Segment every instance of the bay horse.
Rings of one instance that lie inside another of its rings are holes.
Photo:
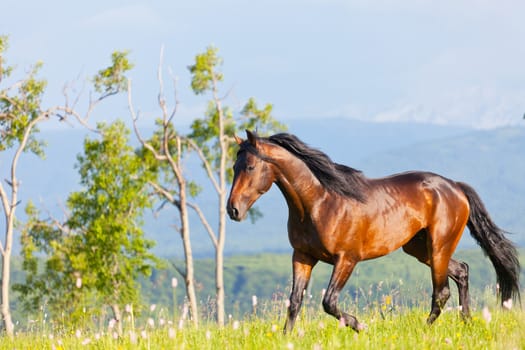
[[[325,311],[358,332],[365,327],[354,316],[339,310],[337,303],[339,294],[358,262],[383,256],[401,247],[405,252],[430,267],[433,287],[431,310],[426,323],[431,324],[436,320],[450,295],[448,277],[457,284],[462,317],[466,320],[470,317],[468,289],[468,265],[451,258],[466,225],[495,268],[501,301],[519,297],[519,280],[520,267],[516,247],[492,221],[479,196],[471,186],[428,172],[407,172],[377,179],[366,178],[360,171],[333,162],[326,154],[305,144],[294,135],[282,133],[265,138],[246,130],[247,140],[236,137],[239,149],[234,167],[234,177],[227,207],[230,218],[236,221],[243,220],[253,203],[275,183],[283,194],[289,208],[288,229],[289,240],[293,249],[293,281],[284,333],[292,331],[314,265],[319,261],[334,265],[333,271],[322,302]]]

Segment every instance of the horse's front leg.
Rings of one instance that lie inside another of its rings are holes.
[[[287,317],[284,329],[284,333],[289,333],[293,329],[295,321],[301,307],[304,293],[310,279],[311,272],[318,260],[304,253],[294,250],[293,257],[293,283],[290,298],[290,304],[288,308]]]
[[[363,324],[359,323],[355,317],[339,310],[337,303],[340,292],[349,278],[356,264],[356,262],[343,256],[339,256],[336,260],[330,281],[322,302],[325,312],[333,316],[346,326],[349,326],[357,332],[363,330],[366,326]]]

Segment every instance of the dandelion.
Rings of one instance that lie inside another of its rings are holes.
[[[153,319],[154,318],[148,318],[147,321],[148,326],[151,326],[149,327],[154,328],[155,323]]]
[[[133,309],[132,310],[132,305],[130,304],[126,304],[125,307],[125,311],[130,314],[132,313]]]
[[[83,340],[81,344],[84,345],[89,345],[87,344],[91,343],[91,339],[89,338],[87,338]]]
[[[171,283],[172,288],[174,288],[174,289],[178,286],[178,282],[177,278],[172,278]]]
[[[146,331],[144,329],[143,331],[142,329],[141,334],[142,339],[147,339],[148,337],[148,335]]]
[[[382,289],[382,288],[384,281],[380,281],[377,286],[377,291],[381,291]]]
[[[183,308],[182,319],[186,320],[189,313],[189,308],[187,304],[185,304]]]
[[[130,331],[129,335],[130,341],[132,344],[136,344],[138,339],[137,335],[134,331]]]
[[[81,331],[77,329],[75,333],[76,338],[79,339],[81,336]]]
[[[167,323],[166,322],[164,318],[160,318],[159,321],[159,325],[161,326],[163,326]]]
[[[511,310],[513,305],[513,301],[511,298],[507,300],[502,303],[503,308],[508,309],[506,310]]]
[[[392,297],[390,295],[386,295],[388,296],[385,296],[384,301],[385,305],[387,305],[387,306],[392,304]]]
[[[171,339],[175,338],[176,332],[174,328],[170,327],[168,330],[168,337]]]
[[[208,329],[205,334],[206,339],[209,340],[211,339],[211,333]]]
[[[254,295],[252,297],[252,306],[255,308],[257,305],[257,297],[258,296]]]
[[[117,320],[116,322],[116,319],[112,318],[109,322],[108,325],[108,329],[110,330],[114,328],[116,324]]]
[[[233,330],[235,330],[239,329],[240,325],[239,321],[235,320],[237,321],[234,321],[232,326]]]
[[[156,304],[152,304],[151,306],[150,304],[150,312],[154,312],[156,308]]]
[[[294,347],[293,343],[289,342],[291,343],[287,343],[287,349],[292,350],[294,349]]]
[[[75,282],[76,288],[80,289],[82,286],[82,279],[79,277],[76,278],[76,284]]]
[[[278,327],[278,326],[274,324],[273,324],[271,328],[271,331],[275,333],[276,331],[277,333]]]
[[[487,324],[491,322],[491,318],[492,318],[491,314],[487,306],[485,306],[482,311],[482,315]]]

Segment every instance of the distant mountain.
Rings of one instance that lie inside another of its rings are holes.
[[[476,188],[494,219],[501,227],[516,233],[510,238],[525,247],[525,181],[525,128],[519,127],[480,131],[462,128],[409,123],[371,123],[341,119],[316,120],[307,119],[288,121],[289,130],[311,146],[323,150],[335,161],[360,169],[369,177],[379,177],[402,171],[415,169],[433,171],[452,179],[467,182]],[[73,130],[46,131],[40,136],[48,142],[46,161],[29,155],[24,157],[20,164],[19,176],[22,182],[22,207],[30,197],[39,205],[59,216],[62,212],[63,203],[70,192],[79,189],[77,171],[74,167],[76,155],[82,151],[82,144],[86,131]],[[228,222],[226,254],[268,252],[290,252],[286,230],[287,208],[281,194],[275,186],[256,203],[264,217],[255,224]],[[182,255],[179,235],[173,228],[177,217],[171,208],[157,215],[148,214],[145,228],[149,237],[157,241],[156,253],[165,256]],[[200,166],[194,161],[188,164],[188,173],[204,184],[204,191],[196,200],[210,216],[217,212],[214,201],[215,195],[202,175]],[[205,257],[213,254],[213,248],[206,233],[202,228],[196,216],[191,216],[191,223],[194,251],[197,256]],[[0,167],[7,167],[6,159],[0,158]],[[464,238],[462,245],[471,245],[472,241]]]

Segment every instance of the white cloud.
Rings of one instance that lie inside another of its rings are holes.
[[[525,110],[525,102],[523,98],[525,91],[505,91],[479,86],[474,86],[460,91],[445,92],[425,101],[421,100],[413,102],[402,103],[382,112],[362,118],[377,122],[417,122],[444,125],[455,125],[483,129],[488,129],[512,125],[523,125],[522,117]]]

